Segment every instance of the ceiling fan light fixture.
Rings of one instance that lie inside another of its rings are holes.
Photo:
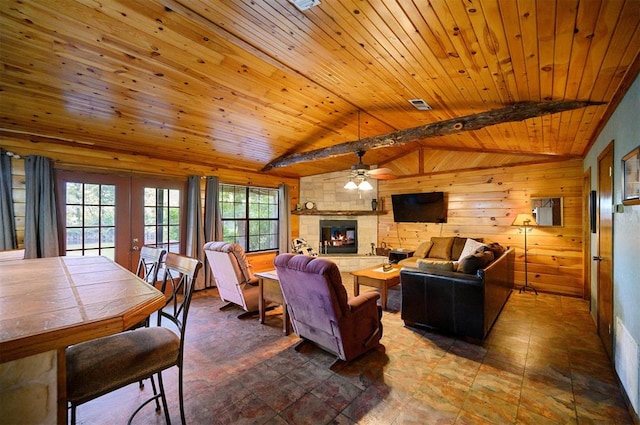
[[[369,191],[373,190],[373,186],[365,179],[363,179],[361,183],[357,186],[358,189],[362,191]]]
[[[358,189],[358,185],[351,179],[345,184],[344,189],[351,190],[353,190]]]

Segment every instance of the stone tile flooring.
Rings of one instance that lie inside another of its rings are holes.
[[[340,363],[330,370],[334,357],[307,343],[297,353],[293,347],[300,340],[294,335],[282,336],[280,316],[277,309],[269,314],[266,325],[259,325],[257,318],[237,319],[240,309],[218,310],[223,304],[215,290],[200,291],[194,298],[189,320],[185,358],[185,401],[187,423],[194,424],[572,424],[633,424],[607,357],[598,337],[585,301],[568,297],[513,293],[483,346],[427,331],[404,327],[400,317],[400,286],[390,289],[389,310],[383,314],[384,334],[381,347],[348,364]],[[142,392],[135,384],[78,407],[78,423],[93,424],[125,423],[129,415],[151,390],[148,384]],[[180,423],[175,369],[164,374],[173,423]],[[148,405],[133,421],[139,424],[164,424],[164,415],[158,415]],[[344,273],[343,278],[348,291],[352,290],[351,277]]]

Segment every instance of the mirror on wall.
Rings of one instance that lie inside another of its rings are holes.
[[[538,226],[563,226],[563,197],[531,197],[531,205],[532,213]]]

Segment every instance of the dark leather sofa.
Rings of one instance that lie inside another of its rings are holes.
[[[480,341],[485,338],[511,293],[514,286],[514,263],[515,253],[513,249],[508,249],[497,259],[478,271],[476,275],[445,271],[427,271],[409,267],[402,268],[400,275],[402,294],[401,316],[406,326],[414,326],[425,327],[453,335]]]

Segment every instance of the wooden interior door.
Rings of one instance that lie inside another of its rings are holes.
[[[582,189],[583,193],[583,209],[582,207],[583,219],[582,221],[583,225],[583,280],[583,299],[587,300],[591,300],[591,242],[591,217],[592,211],[591,200],[591,167],[583,174],[583,185]]]
[[[598,157],[598,206],[597,229],[597,255],[593,257],[597,264],[597,319],[598,333],[610,358],[613,359],[613,281],[612,277],[613,271],[612,257],[613,245],[612,237],[613,231],[613,143],[612,141]]]

